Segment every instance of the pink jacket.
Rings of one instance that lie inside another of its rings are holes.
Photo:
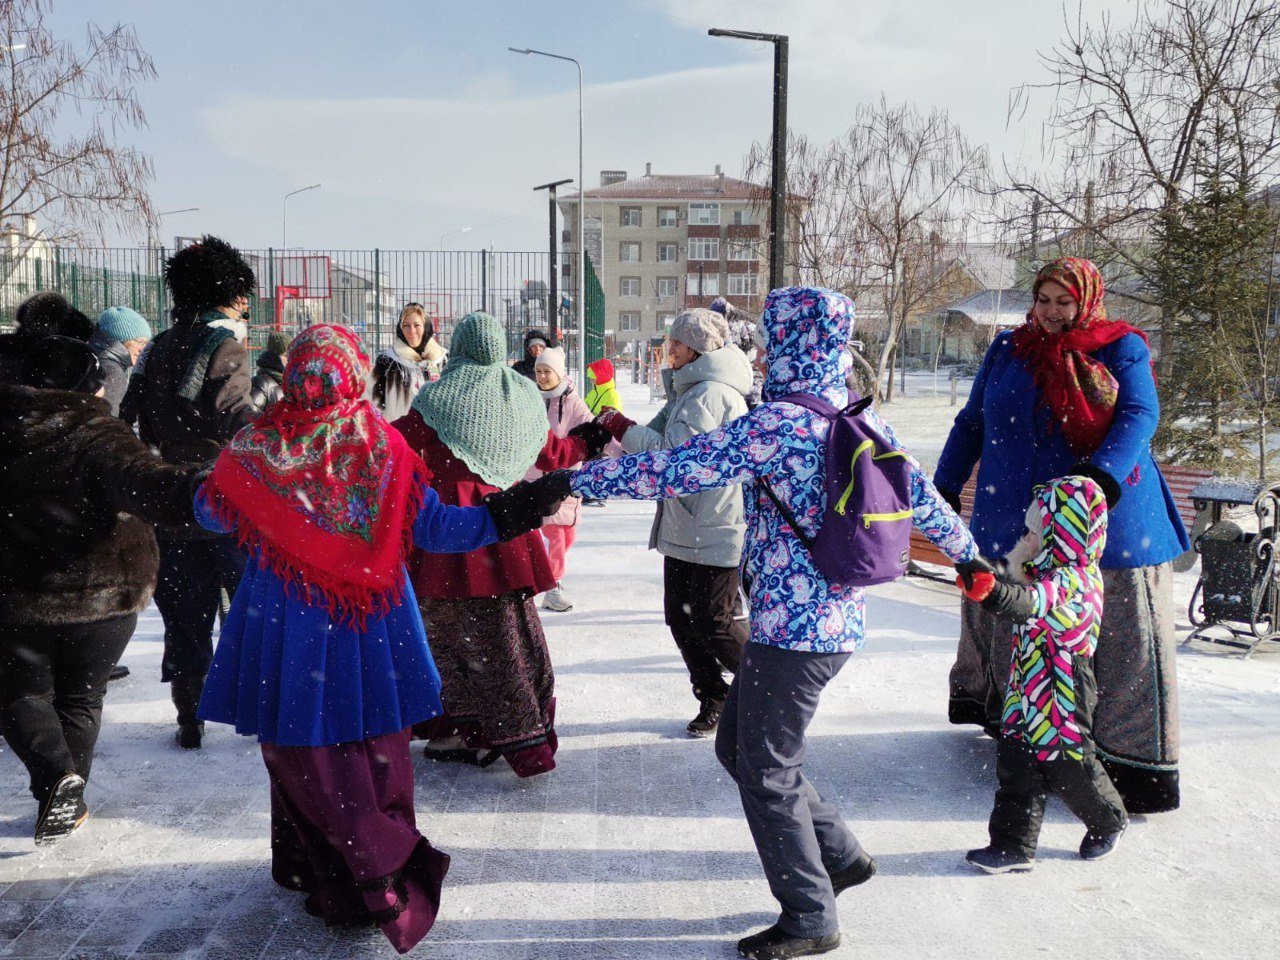
[[[544,395],[550,428],[555,435],[563,438],[576,426],[595,419],[572,383],[568,382],[564,393],[548,401]],[[581,501],[578,497],[568,497],[558,511],[546,519],[543,525],[575,526],[578,520]],[[525,476],[525,480],[533,480],[543,475],[542,471],[532,467]]]

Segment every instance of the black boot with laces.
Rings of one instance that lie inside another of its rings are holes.
[[[697,716],[687,725],[686,730],[689,736],[697,738],[704,738],[716,731],[723,709],[723,703],[704,702]]]

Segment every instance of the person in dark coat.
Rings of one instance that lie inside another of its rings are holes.
[[[33,295],[22,302],[15,312],[16,329],[10,334],[0,335],[0,382],[18,382],[24,357],[28,349],[48,336],[58,335],[88,342],[95,328],[91,320],[68,302],[60,293],[45,291]]]
[[[134,630],[138,613],[147,606],[157,581],[158,551],[151,523],[180,523],[190,519],[196,468],[167,466],[149,451],[124,422],[112,416],[101,396],[101,370],[88,345],[65,337],[50,337],[28,351],[20,383],[0,385],[0,500],[7,508],[0,512],[0,704],[0,732],[29,771],[31,791],[39,806],[35,840],[46,843],[70,832],[88,816],[82,793],[90,773],[107,679]]]
[[[289,347],[289,337],[281,332],[273,332],[268,336],[265,348],[260,354],[257,361],[257,371],[252,380],[251,395],[255,409],[262,413],[282,397],[282,388],[285,365],[285,356]]]
[[[523,339],[522,358],[513,365],[515,370],[532,381],[536,381],[535,367],[538,356],[547,348],[557,346],[545,331],[535,328],[531,328],[526,331]]]
[[[96,355],[102,370],[104,395],[113,416],[119,416],[132,368],[151,337],[151,327],[144,317],[129,307],[118,306],[102,311],[88,345]]]
[[[172,327],[158,335],[140,358],[123,405],[129,414],[136,410],[140,436],[170,464],[199,464],[213,461],[235,433],[258,416],[251,395],[250,359],[243,342],[247,333],[243,319],[255,287],[254,273],[235,248],[215,237],[207,236],[168,259],[165,276],[174,303]],[[245,562],[231,538],[206,531],[193,523],[159,527],[160,577],[154,599],[166,626],[161,678],[169,684],[178,716],[178,742],[187,749],[201,746],[203,728],[195,712],[213,651],[212,630],[223,592],[233,595]]]

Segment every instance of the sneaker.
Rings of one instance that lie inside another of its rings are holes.
[[[847,867],[841,870],[829,873],[833,891],[836,896],[848,888],[862,884],[871,878],[876,872],[876,862],[871,856],[863,852]]]
[[[706,702],[702,704],[698,715],[686,726],[686,731],[689,736],[697,738],[704,738],[716,731],[722,713],[723,705],[718,703]]]
[[[75,773],[67,773],[55,784],[41,811],[36,824],[34,838],[36,844],[51,843],[68,835],[87,818],[87,810],[83,803],[84,779]]]
[[[205,726],[203,721],[180,722],[175,739],[180,747],[184,749],[201,749]]]
[[[794,937],[784,932],[776,924],[766,929],[738,941],[737,949],[740,956],[754,960],[776,960],[828,953],[838,948],[842,938],[838,932],[827,936],[816,938]]]
[[[543,610],[554,612],[566,612],[572,610],[574,606],[573,602],[558,583],[554,588],[545,593],[541,606]]]
[[[989,874],[998,874],[1030,871],[1034,865],[1034,859],[1018,853],[1001,849],[993,846],[969,851],[966,857],[968,863]]]
[[[1087,832],[1080,845],[1079,854],[1082,859],[1090,861],[1103,859],[1112,852],[1124,833],[1128,825],[1127,821],[1117,830],[1110,833],[1095,833],[1091,830]]]

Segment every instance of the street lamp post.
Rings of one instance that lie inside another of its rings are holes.
[[[558,270],[556,225],[557,221],[556,192],[558,187],[574,181],[569,178],[533,187],[535,191],[548,190],[549,226],[549,282],[547,300],[547,316],[552,342],[558,342],[560,335],[558,317],[559,298],[558,293]]]
[[[508,47],[511,52],[526,55],[537,55],[573,63],[578,71],[578,179],[577,220],[578,253],[577,290],[578,350],[576,369],[579,385],[585,384],[585,363],[586,343],[585,335],[586,315],[585,282],[586,254],[584,228],[585,190],[583,145],[584,141],[583,74],[581,64],[577,59],[563,55],[527,48]]]
[[[770,263],[769,282],[771,291],[784,285],[783,272],[786,229],[786,209],[787,99],[789,38],[783,35],[734,30],[710,29],[708,35],[773,43],[774,49],[774,77],[771,198],[770,205]]]
[[[190,207],[172,210],[159,212],[155,214],[154,226],[156,231],[152,238],[152,247],[159,247],[162,238],[159,236],[162,221],[165,217],[190,212],[197,212],[202,208],[196,207]]]
[[[320,188],[321,184],[317,183],[285,193],[282,204],[282,238],[281,251],[287,250],[287,202],[290,197],[301,193]]]

